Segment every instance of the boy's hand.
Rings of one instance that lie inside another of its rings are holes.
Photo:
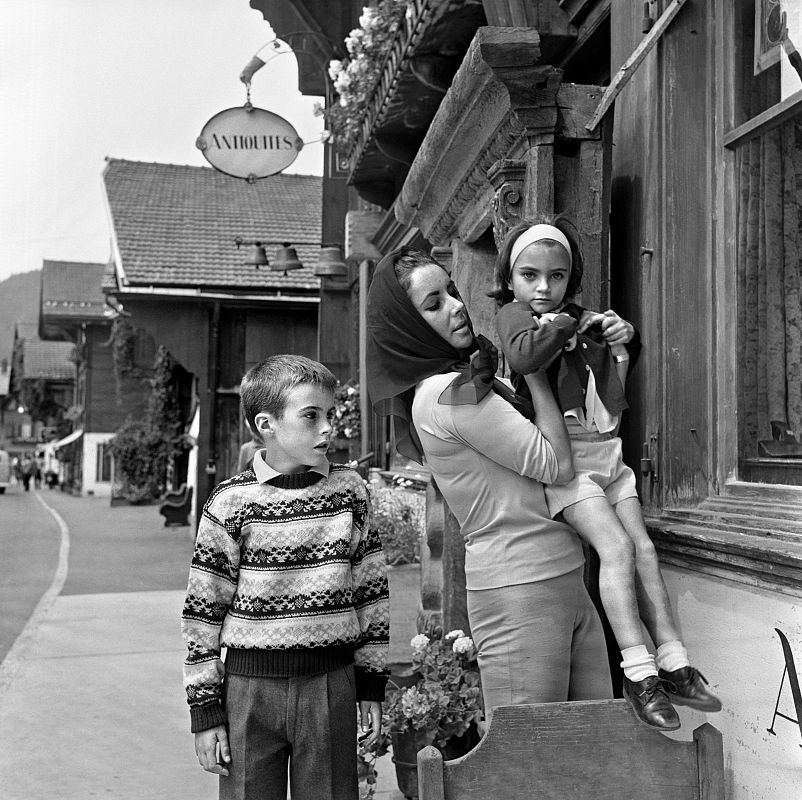
[[[379,738],[381,730],[382,712],[382,704],[378,701],[360,701],[360,722],[363,735],[368,734],[364,739],[360,735],[360,741],[364,748],[369,750],[376,744]]]
[[[608,345],[625,344],[632,340],[634,333],[634,325],[624,320],[614,310],[608,310],[603,313],[591,312],[584,310],[578,329],[578,333],[582,333],[595,324],[600,324],[604,338]]]
[[[226,765],[230,763],[231,759],[229,744],[225,726],[222,725],[195,733],[195,750],[200,764],[206,772],[228,776],[229,772]],[[218,756],[218,744],[219,746],[219,759]]]

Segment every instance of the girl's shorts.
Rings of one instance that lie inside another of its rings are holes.
[[[606,497],[612,506],[630,497],[638,498],[635,474],[623,461],[621,439],[610,434],[590,434],[586,437],[571,438],[571,447],[575,477],[565,485],[545,485],[545,492],[551,518],[555,517],[567,507],[583,500],[593,497]]]

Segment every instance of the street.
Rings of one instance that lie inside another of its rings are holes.
[[[180,615],[193,540],[190,527],[165,528],[156,506],[109,506],[108,498],[78,497],[45,489],[26,493],[12,486],[0,500],[0,538],[3,555],[0,565],[0,597],[2,605],[0,684],[0,779],[3,800],[80,800],[100,796],[123,800],[209,800],[217,796],[217,779],[203,772],[196,762],[181,678],[184,649],[180,634]],[[390,757],[381,758],[376,800],[399,799]]]

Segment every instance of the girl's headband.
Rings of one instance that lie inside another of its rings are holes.
[[[569,254],[569,266],[572,262],[572,257],[571,248],[568,240],[564,233],[554,226],[547,224],[537,224],[532,226],[525,231],[517,238],[513,244],[510,255],[510,267],[512,268],[524,249],[535,242],[542,240],[550,240],[555,241],[563,246]]]

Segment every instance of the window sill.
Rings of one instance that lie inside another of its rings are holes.
[[[724,495],[709,498],[697,507],[689,509],[667,509],[659,516],[645,518],[647,526],[663,563],[768,590],[802,597],[802,493],[789,488],[783,489],[765,484],[734,483],[725,487]]]

